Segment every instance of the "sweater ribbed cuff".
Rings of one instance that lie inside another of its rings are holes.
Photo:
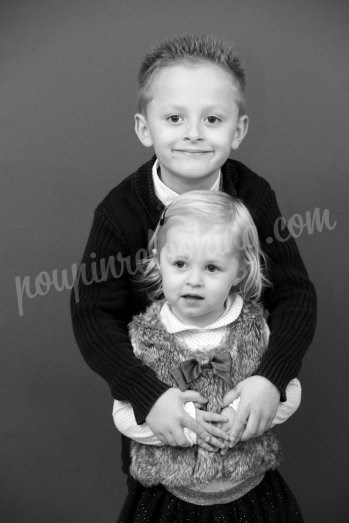
[[[280,393],[280,401],[282,402],[286,401],[286,388],[291,379],[295,377],[295,373],[290,373],[289,369],[281,369],[277,367],[271,367],[270,362],[266,362],[263,364],[261,364],[254,374],[260,376],[264,377],[276,386]]]
[[[171,387],[157,379],[153,379],[145,381],[141,380],[136,384],[130,392],[130,401],[132,405],[137,423],[138,424],[143,424],[149,412],[159,397]]]

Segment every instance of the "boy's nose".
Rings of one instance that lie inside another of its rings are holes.
[[[201,140],[203,139],[201,126],[200,122],[194,121],[190,121],[192,122],[188,122],[188,124],[186,128],[186,134],[185,139],[187,140],[196,141]]]

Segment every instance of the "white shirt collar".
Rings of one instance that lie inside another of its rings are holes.
[[[152,174],[155,192],[158,199],[166,206],[170,204],[178,196],[178,194],[163,183],[158,174],[159,162],[157,158],[152,168]],[[220,170],[216,180],[210,189],[210,190],[215,191],[219,191],[221,178],[221,172]]]
[[[243,300],[240,295],[236,294],[228,297],[224,311],[220,317],[213,323],[205,327],[199,327],[182,323],[172,312],[166,301],[162,307],[160,313],[160,318],[166,329],[170,333],[177,333],[190,330],[212,330],[227,326],[235,321],[240,315],[243,305]]]

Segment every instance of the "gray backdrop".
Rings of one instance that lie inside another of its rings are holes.
[[[287,220],[297,213],[305,220],[318,208],[323,216],[327,209],[330,220],[314,230],[305,227],[297,242],[318,292],[319,310],[317,334],[302,368],[303,400],[300,410],[279,432],[286,455],[281,470],[296,494],[308,523],[347,522],[348,454],[347,378],[349,374],[346,297],[348,264],[347,225],[349,127],[347,116],[348,77],[348,2],[337,0],[281,2],[277,0],[165,1],[20,0],[0,2],[1,225],[3,230],[1,264],[2,283],[1,338],[1,522],[114,522],[125,494],[125,480],[120,471],[120,438],[111,421],[112,402],[107,386],[83,361],[73,338],[68,307],[69,291],[46,286],[55,274],[61,286],[64,273],[71,284],[73,266],[81,257],[95,206],[113,186],[150,156],[133,135],[136,72],[144,51],[154,42],[184,31],[212,32],[235,41],[245,61],[248,77],[248,111],[251,121],[249,133],[236,157],[267,178],[277,192],[279,203]],[[42,295],[35,296],[35,282]]]

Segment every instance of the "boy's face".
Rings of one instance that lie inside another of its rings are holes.
[[[247,131],[248,119],[246,115],[239,116],[238,101],[238,92],[230,75],[221,68],[210,64],[201,64],[189,65],[180,63],[165,68],[156,73],[151,85],[151,99],[147,106],[146,114],[135,114],[135,130],[141,142],[146,146],[153,146],[160,165],[162,182],[179,194],[194,189],[210,189],[217,177],[220,168],[229,157],[230,151],[238,148]]]
[[[226,228],[222,226],[211,226],[187,220],[183,225],[170,227],[166,234],[166,241],[160,252],[159,263],[159,268],[161,275],[163,293],[174,315],[184,323],[202,327],[207,326],[217,320],[224,311],[224,305],[232,287],[237,285],[241,279],[242,272],[239,252],[233,248]]]

